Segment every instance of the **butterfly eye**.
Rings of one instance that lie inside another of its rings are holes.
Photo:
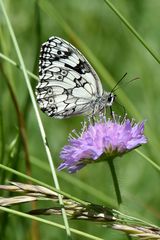
[[[107,100],[109,106],[111,106],[113,102],[115,99],[116,95],[115,95],[112,93],[110,93]]]
[[[64,77],[65,76],[67,75],[67,71],[63,70],[62,69],[61,73]]]
[[[54,99],[53,98],[49,98],[49,104],[53,104],[54,103]]]
[[[109,104],[112,100],[114,98],[110,95],[108,98],[108,99]]]
[[[62,75],[58,75],[57,78],[57,80],[62,80],[63,78],[63,76]]]

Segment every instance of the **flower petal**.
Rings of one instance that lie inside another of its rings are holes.
[[[144,126],[145,122],[144,121],[138,124],[134,124],[128,119],[124,119],[121,123],[115,120],[111,121],[110,118],[107,122],[106,118],[104,122],[96,122],[95,125],[89,125],[86,131],[82,133],[80,137],[69,140],[69,145],[65,146],[61,151],[60,156],[63,161],[59,166],[58,170],[63,170],[61,169],[67,168],[70,173],[76,172],[85,166],[88,162],[97,161],[100,156],[105,152],[107,156],[112,157],[120,156],[125,153],[147,142],[147,138],[144,135]]]

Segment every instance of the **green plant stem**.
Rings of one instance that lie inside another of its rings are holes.
[[[41,181],[27,175],[23,173],[19,172],[16,170],[6,166],[2,164],[0,164],[0,169],[2,169],[22,178],[30,181],[37,184],[45,187],[60,194],[61,195],[71,199],[87,207],[89,203],[85,201],[80,200],[80,199],[73,196],[69,194],[64,192],[64,191],[59,190]]]
[[[24,151],[25,160],[26,168],[26,172],[30,177],[31,175],[31,171],[30,160],[28,147],[27,136],[26,132],[25,121],[22,112],[20,110],[20,106],[19,106],[17,98],[11,83],[10,80],[5,72],[4,68],[0,66],[0,69],[5,80],[9,91],[11,96],[12,102],[13,102],[17,117],[19,128],[19,130],[23,147]]]
[[[123,225],[123,223],[135,225],[148,226],[148,227],[159,228],[157,225],[151,224],[151,223],[141,219],[128,215],[125,214],[117,210],[113,209],[112,209],[114,214],[117,219],[118,224],[119,223],[122,223]]]
[[[16,211],[16,210],[4,207],[1,207],[0,205],[0,211],[4,211],[9,213],[12,214],[17,215],[21,217],[23,217],[27,219],[31,219],[39,222],[44,223],[48,225],[62,229],[64,229],[66,228],[62,225],[58,223],[53,222],[46,219],[35,216],[25,213],[19,212],[21,211]],[[78,230],[73,228],[70,228],[71,232],[72,232],[80,236],[82,236],[89,239],[98,240],[103,240],[102,238],[98,237],[92,235]]]
[[[3,0],[0,0],[0,3],[3,14],[9,31],[12,41],[13,41],[13,45],[17,54],[22,70],[24,77],[33,106],[39,127],[41,135],[46,153],[50,167],[54,183],[56,187],[56,189],[60,190],[60,188],[54,165],[49,147],[44,129],[39,113],[37,105],[35,100],[34,95],[30,82],[26,69],[23,59],[17,40],[13,29],[11,23],[4,5]],[[66,213],[64,208],[62,207],[62,214],[66,231],[67,236],[70,238],[71,235],[68,221]],[[61,195],[59,194],[58,193],[59,202],[61,206],[63,206],[63,200]]]
[[[104,1],[109,7],[120,19],[124,24],[132,33],[142,44],[153,57],[160,65],[160,58],[157,56],[156,55],[147,44],[144,40],[138,33],[131,25],[122,15],[109,0],[104,0]]]
[[[10,58],[8,57],[4,54],[0,52],[0,58],[1,58],[6,61],[8,62],[22,71],[22,66],[17,63]],[[32,78],[37,81],[38,81],[38,77],[34,74],[31,72],[27,70],[26,69],[27,74]]]
[[[135,149],[136,152],[150,163],[159,173],[160,171],[160,166],[158,164],[153,161],[138,149]]]
[[[113,159],[109,159],[108,162],[110,169],[113,181],[115,191],[117,199],[118,204],[120,205],[122,203],[122,199],[119,186],[118,180],[115,169]]]

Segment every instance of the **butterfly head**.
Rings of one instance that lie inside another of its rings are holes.
[[[110,105],[111,107],[116,97],[116,95],[112,92],[106,92],[104,93],[105,105],[110,107]]]
[[[96,115],[96,114],[101,112],[105,112],[105,110],[107,107],[111,107],[115,99],[116,95],[112,92],[103,92],[102,96],[97,96],[96,99],[95,98],[91,104],[92,113],[90,114],[95,115]]]

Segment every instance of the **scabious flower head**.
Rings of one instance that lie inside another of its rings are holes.
[[[93,125],[89,124],[86,130],[82,132],[80,136],[77,136],[77,138],[73,138],[73,137],[69,139],[69,144],[63,147],[60,154],[60,158],[64,161],[60,165],[58,170],[60,170],[67,168],[70,174],[84,167],[86,164],[99,161],[102,159],[101,157],[105,155],[105,159],[109,158],[112,159],[117,156],[121,156],[126,153],[138,147],[142,144],[144,144],[148,141],[144,135],[144,121],[140,123],[134,123],[134,121],[131,121],[125,117],[122,122],[119,118],[114,116],[113,120],[108,119],[104,118],[103,120],[97,122]]]

